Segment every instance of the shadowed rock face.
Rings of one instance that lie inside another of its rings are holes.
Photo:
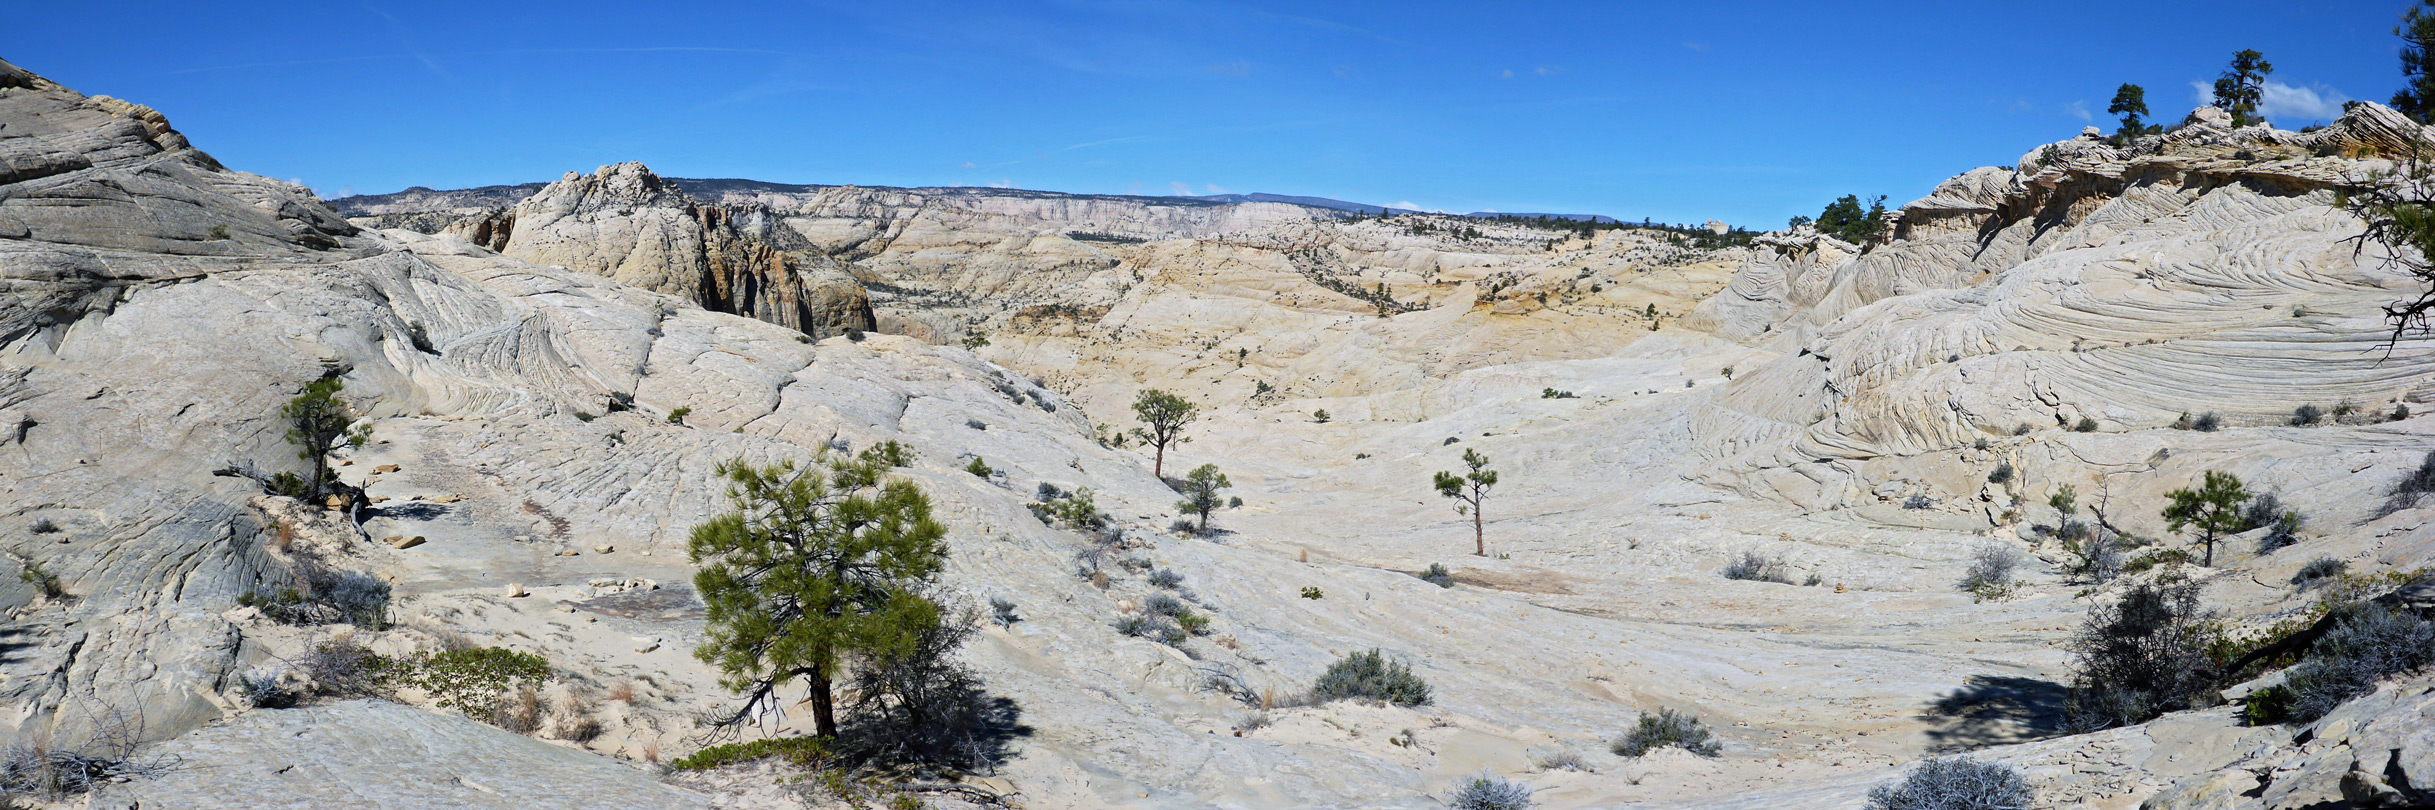
[[[703,205],[671,187],[641,164],[632,162],[603,167],[592,175],[569,174],[507,211],[452,225],[452,231],[518,259],[568,267],[700,303],[706,308],[772,322],[817,337],[876,327],[862,286],[825,257],[815,253],[789,253],[738,229],[729,210]]]

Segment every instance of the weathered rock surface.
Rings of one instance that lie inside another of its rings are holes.
[[[2165,538],[2156,502],[2206,469],[2233,469],[2311,517],[2303,543],[2266,555],[2238,537],[2199,578],[2211,604],[2248,626],[2308,608],[2289,574],[2319,555],[2371,572],[2435,564],[2430,508],[2382,510],[2383,489],[2424,457],[2435,421],[2366,419],[2429,385],[2424,340],[2367,358],[2399,279],[2340,242],[2358,227],[2329,205],[2328,185],[2376,164],[2317,152],[2391,143],[2392,122],[2373,109],[2310,136],[2195,123],[2126,150],[2079,139],[2032,152],[2033,166],[1975,170],[1904,209],[1891,242],[1866,249],[1802,233],[1771,235],[1746,255],[1647,230],[1576,233],[1422,217],[1346,222],[1302,208],[978,191],[722,186],[681,194],[635,165],[564,179],[504,211],[485,201],[406,228],[348,233],[306,196],[289,218],[221,189],[253,184],[111,106],[10,72],[0,111],[48,123],[0,129],[9,167],[89,163],[0,188],[0,214],[48,224],[0,237],[0,550],[60,574],[67,600],[0,575],[12,638],[0,664],[0,741],[78,744],[120,714],[244,785],[282,779],[237,755],[255,746],[340,764],[310,743],[332,723],[431,742],[427,759],[327,769],[313,796],[402,793],[446,805],[467,758],[541,763],[540,744],[385,705],[249,711],[233,694],[239,673],[275,667],[347,631],[273,624],[235,598],[287,584],[304,555],[395,583],[399,627],[360,639],[391,655],[460,641],[544,654],[556,670],[546,699],[580,705],[599,726],[564,755],[664,759],[690,747],[692,715],[727,698],[691,651],[703,632],[682,549],[688,528],[722,508],[714,467],[901,439],[951,536],[950,589],[1017,602],[1024,621],[983,630],[968,658],[1029,729],[990,783],[1037,807],[1428,807],[1482,769],[1527,778],[1544,806],[1845,807],[1928,751],[1967,749],[2023,766],[2053,804],[2127,808],[2147,800],[2299,807],[2392,788],[2427,760],[2422,682],[2389,686],[2308,730],[2242,727],[2226,706],[2091,735],[2055,736],[2066,637],[2088,610],[2082,584],[2037,564],[2012,600],[1978,602],[1952,588],[1975,548],[2000,542],[2055,561],[2044,494],[2072,482],[2126,527]],[[331,372],[373,436],[338,469],[370,500],[359,520],[275,498],[221,468],[293,469],[278,405]],[[1118,563],[1103,586],[1076,575],[1084,537],[1044,525],[1025,508],[1041,484],[1092,488],[1140,562],[1179,572],[1214,633],[1172,647],[1110,629],[1160,588]],[[1246,502],[1210,538],[1167,532],[1176,501],[1138,452],[1094,440],[1143,386],[1185,392],[1205,409],[1169,468],[1221,464]],[[777,264],[715,264],[756,245],[860,274],[891,334],[804,342],[764,307]],[[1438,696],[1420,709],[1340,703],[1259,711],[1212,687],[1212,678],[1291,695],[1344,653],[1375,648],[1412,662]],[[1614,757],[1604,745],[1639,712],[1690,709],[1719,731],[1725,756]],[[113,178],[125,153],[171,161],[156,188],[69,219],[12,191]],[[1476,448],[1507,474],[1488,511],[1488,558],[1427,480]],[[1749,550],[1783,558],[1808,587],[1720,579],[1725,560]],[[258,225],[210,254],[177,237],[194,217]],[[2374,405],[2316,428],[2270,424],[2297,403]],[[1596,770],[1527,773],[1532,753],[1578,750]],[[2165,427],[2180,410],[2224,412],[2230,427],[2210,434]],[[124,787],[171,802],[211,772]],[[1411,576],[1434,561],[1454,569],[1451,589]],[[2096,432],[2045,428],[2086,415]]]
[[[155,747],[149,754],[178,763],[163,776],[110,787],[94,797],[91,807],[175,810],[314,810],[337,807],[412,810],[441,807],[522,810],[597,808],[709,808],[706,798],[661,784],[655,768],[611,759],[509,733],[465,718],[445,716],[382,701],[350,701],[288,710],[255,712]]]

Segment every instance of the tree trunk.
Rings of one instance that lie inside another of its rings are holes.
[[[812,705],[817,736],[834,738],[837,733],[833,699],[829,675],[826,665],[815,664],[809,679],[810,699]]]
[[[1475,522],[1475,556],[1485,557],[1484,536],[1484,517],[1480,501],[1475,495],[1472,511]]]
[[[1156,453],[1156,460],[1154,463],[1154,477],[1160,477],[1163,483],[1163,457],[1165,444],[1163,442],[1155,445]]]

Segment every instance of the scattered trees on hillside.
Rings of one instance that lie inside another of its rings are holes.
[[[689,543],[689,558],[700,568],[693,581],[707,609],[707,637],[695,655],[721,672],[721,686],[746,696],[741,707],[711,719],[714,728],[730,729],[783,706],[777,690],[800,678],[807,684],[817,735],[834,737],[838,729],[832,685],[850,658],[885,663],[938,640],[944,610],[923,593],[945,564],[944,526],[932,519],[927,495],[910,481],[884,481],[887,461],[868,455],[800,466],[791,461],[763,467],[735,461],[721,466],[733,510],[694,528]]]
[[[1473,449],[1466,449],[1463,459],[1468,471],[1461,475],[1444,471],[1435,473],[1433,485],[1441,496],[1457,500],[1457,514],[1473,517],[1475,529],[1475,555],[1485,557],[1483,502],[1488,493],[1498,482],[1498,472],[1487,468],[1490,459]]]
[[[2135,138],[2157,131],[2161,128],[2145,124],[2142,119],[2150,112],[2144,100],[2144,88],[2139,85],[2126,83],[2120,86],[2108,109],[2109,113],[2121,116],[2119,129],[2116,134],[2117,141],[2127,145]]]
[[[1869,200],[1865,210],[1857,195],[1844,195],[1826,206],[1814,224],[1819,232],[1858,245],[1866,245],[1882,236],[1886,225],[1886,213],[1883,203],[1885,198],[1882,194]]]
[[[2251,497],[2237,477],[2227,472],[2207,471],[2200,486],[2195,489],[2178,489],[2166,494],[2171,503],[2162,512],[2171,531],[2180,532],[2186,527],[2196,527],[2200,541],[2205,547],[2204,566],[2212,567],[2212,554],[2221,535],[2239,532],[2247,528],[2239,507]]]
[[[2265,78],[2273,72],[2273,66],[2256,50],[2244,49],[2236,53],[2228,67],[2214,84],[2214,105],[2230,113],[2235,127],[2245,127],[2262,121],[2257,114]]]
[[[1180,435],[1184,427],[1197,417],[1197,407],[1180,397],[1157,389],[1145,389],[1138,394],[1132,406],[1137,418],[1145,427],[1133,429],[1132,435],[1155,447],[1154,475],[1163,478],[1163,462],[1164,452],[1170,444],[1189,442]]]
[[[2421,0],[2420,4],[2413,6],[2404,12],[2395,33],[2404,40],[2400,55],[2405,86],[2392,97],[2390,104],[2394,109],[2424,124],[2435,114],[2435,48],[2430,48],[2435,42],[2435,0]]]

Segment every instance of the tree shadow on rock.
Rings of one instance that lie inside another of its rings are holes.
[[[1931,703],[1920,718],[1934,726],[1926,732],[1932,751],[1939,753],[1960,752],[2054,736],[2064,731],[2066,686],[2042,679],[2013,676],[1977,675],[1968,677],[1962,687]]]

